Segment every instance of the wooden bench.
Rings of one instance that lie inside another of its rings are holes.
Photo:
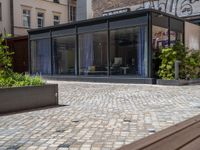
[[[119,149],[120,150],[200,150],[200,115],[183,122],[166,129],[159,132],[155,134],[149,136],[145,138],[138,141],[132,143],[128,145],[126,145]]]

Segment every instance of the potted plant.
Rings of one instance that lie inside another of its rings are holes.
[[[161,64],[159,68],[158,75],[160,79],[157,80],[157,84],[164,85],[187,85],[193,83],[200,83],[200,79],[199,81],[200,75],[200,51],[188,51],[182,43],[178,42],[172,47],[162,49],[160,56],[161,61],[162,60]],[[179,66],[179,70],[178,74],[179,78],[175,77],[175,66],[176,62],[180,62]]]
[[[48,85],[43,81],[41,77],[36,76],[34,77],[13,72],[12,67],[12,61],[11,56],[13,53],[8,51],[8,47],[5,44],[5,39],[1,37],[0,38],[0,114],[32,109],[34,109],[42,107],[58,105],[58,85]]]

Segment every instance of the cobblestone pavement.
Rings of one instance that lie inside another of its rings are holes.
[[[177,87],[173,87],[149,85],[138,85],[95,83],[64,82],[52,81],[50,83],[59,83],[59,88],[60,104],[65,106],[60,107],[17,114],[4,116],[0,116],[0,150],[8,149],[17,150],[31,150],[36,149],[41,150],[45,149],[50,150],[58,149],[73,150],[113,150],[127,144],[151,134],[194,116],[200,113],[200,85]]]

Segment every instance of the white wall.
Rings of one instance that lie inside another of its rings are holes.
[[[192,24],[193,23],[185,22],[185,43],[186,47],[188,47],[190,49],[196,50],[200,50],[200,26]]]
[[[10,33],[11,31],[11,25],[10,21],[11,23],[10,16],[10,0],[0,0],[0,2],[2,6],[2,21],[0,21],[0,34],[4,33],[3,34],[5,33],[3,32]]]

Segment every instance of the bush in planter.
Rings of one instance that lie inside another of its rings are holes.
[[[193,79],[200,78],[200,51],[186,51],[186,49],[184,45],[179,42],[177,42],[173,47],[169,48],[162,49],[162,51],[160,57],[162,61],[161,65],[160,65],[158,73],[160,78],[163,79],[167,80],[171,80],[175,79],[175,69],[174,65],[176,60],[182,61],[181,62],[179,70],[180,69],[179,75],[180,79]]]
[[[44,84],[44,82],[41,78],[37,76],[34,77],[30,77],[29,75],[24,75],[16,73],[13,73],[9,76],[2,76],[1,74],[0,79],[0,87],[13,87],[28,86],[39,86]]]
[[[0,41],[0,88],[3,87],[11,87],[28,86],[39,86],[44,84],[44,82],[41,78],[37,76],[35,77],[31,77],[27,75],[24,75],[16,73],[13,72],[11,66],[12,68],[12,62],[11,55],[14,53],[9,52],[7,46],[4,45],[5,41],[1,36]]]
[[[194,79],[200,78],[200,51],[196,51],[192,50],[194,51],[189,51],[186,57],[185,62],[185,73],[187,77],[187,78]]]
[[[162,49],[160,57],[161,61],[162,59],[161,64],[159,68],[158,74],[161,79],[165,79],[167,80],[174,79],[174,61],[175,63],[177,53],[175,51],[174,52],[172,48],[166,48]]]
[[[183,44],[179,42],[177,42],[174,46],[169,48],[165,48],[161,50],[161,53],[159,57],[161,60],[161,64],[159,68],[158,74],[161,79],[170,80],[174,79],[175,77],[175,67],[174,65],[176,60],[177,60],[181,61],[180,70],[180,77],[183,78],[185,77],[184,65],[186,54],[186,50]]]

